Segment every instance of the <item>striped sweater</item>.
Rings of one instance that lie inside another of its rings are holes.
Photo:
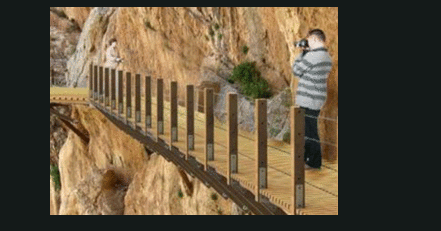
[[[293,72],[299,79],[296,97],[296,105],[314,110],[320,110],[326,100],[327,94],[327,79],[332,67],[332,60],[325,47],[322,47],[311,50],[302,57],[302,53],[297,57],[292,67]]]

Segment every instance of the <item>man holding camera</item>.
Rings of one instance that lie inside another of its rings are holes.
[[[307,38],[295,43],[295,46],[303,49],[302,53],[297,56],[292,67],[294,75],[299,78],[298,86],[296,96],[296,104],[305,110],[305,136],[309,138],[305,138],[305,159],[306,167],[317,168],[321,168],[321,147],[319,141],[317,121],[316,117],[318,117],[321,109],[327,97],[327,79],[332,67],[332,60],[324,45],[326,38],[324,32],[319,29],[315,29],[308,32]]]

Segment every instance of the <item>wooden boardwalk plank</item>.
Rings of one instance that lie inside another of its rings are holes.
[[[84,104],[88,103],[89,98],[89,92],[88,88],[73,88],[55,87],[51,87],[50,90],[50,102],[53,103],[77,103]]]

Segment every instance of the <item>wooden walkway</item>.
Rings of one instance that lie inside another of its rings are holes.
[[[338,215],[338,160],[333,163],[323,160],[323,167],[319,170],[305,170],[305,208],[299,209],[298,213],[314,215],[322,214]],[[279,206],[288,213],[291,209],[291,201],[292,193],[290,180],[291,180],[290,174],[291,168],[290,146],[286,143],[276,142],[268,140],[268,189],[261,189],[261,193],[270,199],[270,201]],[[254,185],[255,173],[255,143],[254,138],[251,134],[241,131],[238,140],[239,145],[238,148],[238,160],[239,170],[237,174],[232,174],[232,178],[240,182],[246,188],[252,192],[256,190]],[[219,173],[225,176],[227,175],[227,130],[225,124],[215,119],[214,137],[215,145],[214,144],[215,156],[214,161],[208,161],[209,166],[213,168]],[[202,164],[205,159],[205,116],[202,112],[195,111],[195,151],[188,151],[189,155],[193,156]],[[151,134],[164,140],[169,144],[171,143],[170,110],[170,102],[164,100],[164,134],[158,136],[157,131],[156,107],[157,103],[156,97],[152,97],[152,128],[147,130]],[[187,154],[187,146],[185,140],[187,128],[186,122],[187,118],[186,107],[178,105],[178,142],[173,142],[173,146],[177,147],[182,152]],[[141,106],[141,122],[135,124],[138,126],[145,129],[145,109]],[[132,124],[136,123],[133,115],[129,120]],[[145,105],[144,96],[141,100],[141,105]],[[118,110],[111,110],[116,114]],[[125,118],[125,112],[121,116]]]
[[[89,92],[87,88],[71,88],[55,87],[51,87],[50,90],[50,102],[53,103],[67,103],[84,104],[88,104],[89,99],[88,96]]]
[[[158,125],[157,121],[158,117],[157,108],[158,103],[156,91],[156,79],[151,78],[151,128],[146,128],[145,88],[141,91],[139,86],[145,86],[145,78],[141,78],[143,83],[132,81],[127,83],[136,87],[126,88],[126,75],[124,75],[123,100],[123,108],[120,118],[126,120],[131,124],[137,126],[142,130],[149,132],[154,137],[158,137],[182,152],[194,157],[201,163],[205,163],[207,155],[205,151],[206,131],[205,114],[194,110],[194,150],[187,150],[187,113],[185,105],[177,105],[177,141],[172,142],[171,131],[171,115],[170,90],[164,90],[163,110],[164,134],[158,134],[157,129]],[[295,214],[322,215],[338,215],[338,159],[332,162],[323,159],[322,169],[318,170],[304,170],[304,208],[297,208]],[[267,140],[267,188],[260,189],[260,193],[289,214],[293,214],[293,178],[290,174],[293,172],[292,147],[288,144],[271,140]],[[255,134],[239,131],[238,142],[238,172],[230,176],[251,192],[256,192],[256,169],[257,147]],[[228,142],[227,125],[214,117],[214,160],[208,160],[208,165],[227,178],[228,168],[228,155],[227,146]],[[89,98],[88,90],[73,90],[60,93],[60,89],[51,89],[51,102],[72,101],[83,102],[83,97]],[[96,81],[101,81],[99,86],[111,88],[111,93],[102,91],[103,96],[108,96],[109,106],[105,107],[106,111],[118,115],[118,98],[113,94],[112,83],[104,83],[110,79],[103,80],[102,73],[98,78],[96,71],[93,75],[91,67],[91,74]],[[140,103],[140,121],[135,123],[135,106],[137,94],[132,91],[139,91]],[[126,90],[131,92],[131,118],[127,118],[126,111],[127,107]],[[89,89],[96,91],[98,84],[91,80]],[[111,98],[116,99],[115,108],[111,109]],[[81,97],[71,99],[77,92]],[[197,98],[195,98],[195,109],[198,109]],[[100,103],[92,98],[95,103]],[[135,78],[129,75],[131,80]]]

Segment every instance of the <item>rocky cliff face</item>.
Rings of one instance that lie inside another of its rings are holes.
[[[60,151],[58,164],[60,172],[61,186],[61,191],[57,192],[51,178],[51,214],[104,214],[217,214],[231,214],[232,203],[217,195],[215,199],[211,198],[216,192],[180,170],[174,165],[154,153],[148,155],[142,144],[136,141],[113,125],[97,110],[84,106],[74,106],[71,117],[79,121],[78,125],[88,131],[90,136],[90,141],[88,145],[84,144],[73,132],[69,132],[65,143]]]
[[[123,61],[117,68],[135,73],[146,74],[180,82],[179,95],[183,98],[185,84],[193,84],[201,88],[205,86],[213,87],[220,97],[215,106],[218,112],[226,107],[222,98],[229,92],[240,92],[226,81],[235,66],[245,61],[254,61],[271,88],[274,96],[268,102],[269,136],[281,140],[289,128],[289,106],[293,103],[289,94],[297,88],[297,81],[291,73],[291,65],[299,51],[294,48],[293,41],[303,38],[309,29],[320,28],[326,33],[329,51],[333,59],[334,66],[328,80],[328,97],[320,116],[335,118],[338,114],[338,8],[234,8],[214,7],[210,8],[192,7],[171,8],[93,7],[51,7],[51,67],[55,61],[55,54],[63,57],[59,69],[60,75],[67,73],[65,84],[69,86],[87,87],[88,64],[104,64],[106,48],[110,39],[115,38],[117,42],[117,49]],[[97,112],[87,107],[76,107],[72,112],[89,132],[92,141],[86,146],[73,133],[69,133],[67,140],[58,156],[62,188],[59,194],[51,192],[51,213],[72,214],[230,214],[232,206],[219,197],[215,202],[209,198],[213,192],[190,177],[193,189],[192,193],[186,187],[184,175],[174,166],[155,154],[147,158],[143,147],[117,129]],[[239,94],[239,121],[241,129],[253,131],[254,103]],[[336,123],[319,121],[321,139],[331,143],[336,143]],[[336,158],[336,149],[323,144],[322,148],[325,158]],[[222,120],[224,114],[216,112],[216,116]]]
[[[118,49],[125,62],[118,68],[140,73],[151,72],[162,77],[195,84],[211,75],[215,75],[225,78],[229,76],[233,67],[245,60],[256,61],[263,77],[268,80],[274,91],[279,91],[290,85],[292,75],[290,67],[294,58],[298,51],[294,49],[292,42],[303,37],[310,28],[322,28],[327,35],[330,52],[336,64],[330,79],[333,79],[338,68],[338,8],[332,8],[224,8],[203,8],[197,7],[191,8],[112,8],[100,7],[92,9],[88,18],[82,28],[83,32],[78,45],[76,54],[70,62],[69,71],[71,78],[77,81],[79,86],[86,86],[85,78],[87,71],[83,66],[92,61],[96,63],[103,63],[105,49],[109,40],[115,37],[118,41]],[[245,54],[243,50],[244,45],[250,50]]]
[[[126,8],[98,7],[92,9],[82,28],[82,32],[75,52],[67,64],[69,85],[83,87],[87,86],[88,63],[105,64],[105,52],[111,38],[115,38],[118,42],[117,48],[123,61],[117,68],[135,73],[148,74],[168,80],[177,80],[180,84],[178,92],[181,99],[185,97],[185,84],[193,84],[200,87],[211,86],[223,98],[228,91],[238,92],[225,80],[231,75],[233,67],[245,61],[254,61],[264,77],[268,81],[274,96],[289,90],[295,92],[298,80],[292,76],[291,66],[295,57],[300,51],[294,48],[293,41],[303,38],[311,28],[321,28],[327,34],[327,46],[334,62],[334,66],[328,80],[328,97],[320,116],[336,118],[338,114],[338,8],[255,8],[251,7],[239,8],[218,8],[185,7],[175,8]],[[288,110],[268,111],[268,114],[279,118],[279,122],[269,126],[269,136],[280,139],[288,129]],[[254,131],[252,112],[254,102],[247,101],[244,97],[239,97],[239,103],[246,110],[238,111],[246,119],[239,124],[243,130]],[[321,136],[326,142],[335,143],[336,122],[321,120],[319,124]],[[335,158],[335,148],[324,145],[323,149],[326,157]],[[282,102],[272,108],[279,108],[284,105],[289,107],[291,102],[295,102],[295,98],[289,102]],[[74,10],[82,17],[90,8]],[[216,107],[224,109],[226,104],[217,104]],[[223,115],[217,115],[220,119]]]

